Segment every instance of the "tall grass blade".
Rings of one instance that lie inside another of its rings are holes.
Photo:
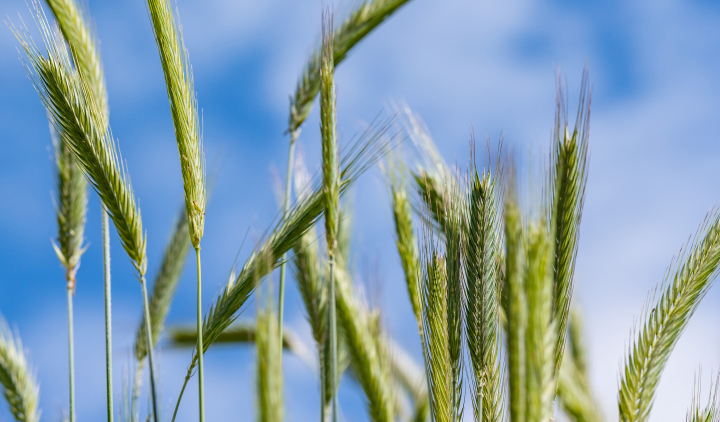
[[[647,421],[652,406],[656,388],[665,365],[674,347],[687,324],[702,299],[715,280],[720,262],[720,214],[715,209],[710,212],[701,226],[693,242],[681,250],[678,258],[669,269],[667,277],[657,288],[655,296],[662,291],[661,295],[648,304],[644,314],[644,324],[636,330],[637,335],[625,361],[618,397],[620,421]]]
[[[27,360],[19,337],[13,335],[4,319],[0,315],[0,385],[3,391],[3,395],[15,420],[19,422],[38,422],[40,415],[38,408],[39,392],[32,370]]]

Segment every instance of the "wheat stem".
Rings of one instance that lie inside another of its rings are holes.
[[[107,406],[108,422],[112,422],[114,414],[113,408],[112,365],[112,343],[111,302],[111,282],[110,259],[110,244],[108,214],[106,208],[102,205],[102,226],[103,248],[104,287],[105,311],[105,335],[106,357],[106,378]]]
[[[197,341],[197,346],[198,350],[203,350],[202,321],[201,284],[201,267],[200,248],[198,245],[195,249],[197,262]],[[199,413],[200,421],[204,422],[204,379],[203,356],[201,353],[198,359],[199,402]]]
[[[68,325],[68,345],[69,367],[69,416],[70,422],[75,422],[75,400],[74,365],[74,346],[73,323],[73,294],[71,289],[67,289]]]
[[[523,265],[523,256],[522,245],[523,241],[520,212],[515,199],[511,196],[505,200],[505,246],[506,250],[505,269],[505,283],[507,306],[507,341],[509,392],[510,422],[524,422],[526,415],[525,411],[526,373],[525,351],[526,347],[525,343],[527,324],[527,306],[522,277]]]
[[[147,354],[148,359],[149,373],[154,421],[160,421],[157,403],[156,385],[155,381],[154,364],[154,356],[153,347],[148,347]],[[151,332],[151,327],[147,289],[145,277],[143,275],[140,281],[142,290],[143,299],[144,315],[146,334],[146,340],[148,345],[152,345]]]
[[[285,217],[289,211],[292,188],[294,161],[294,154],[299,130],[293,130],[291,134],[288,156],[286,175],[285,194],[283,206],[283,216]],[[282,255],[282,263],[280,268],[279,281],[278,319],[278,324],[279,338],[282,340],[284,323],[284,299],[285,291],[286,269],[287,254]]]

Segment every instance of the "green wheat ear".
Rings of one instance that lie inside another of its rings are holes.
[[[193,245],[197,249],[203,236],[206,200],[205,173],[205,165],[197,106],[191,70],[179,25],[172,13],[169,3],[165,0],[148,0],[148,6],[163,69],[179,153],[185,193],[186,211]]]
[[[83,244],[87,207],[87,182],[82,171],[77,165],[75,157],[63,139],[57,136],[56,130],[51,130],[55,153],[57,190],[58,194],[56,205],[56,217],[58,225],[58,234],[57,243],[53,242],[53,246],[58,258],[66,270],[66,279],[68,289],[74,292],[76,283],[75,275],[80,264],[80,259],[86,248]]]
[[[9,408],[16,421],[21,422],[38,422],[40,415],[38,408],[39,392],[35,377],[32,373],[32,369],[25,356],[20,338],[13,335],[4,319],[0,315],[0,385]]]
[[[27,32],[13,28],[14,33],[20,42],[28,58],[26,65],[30,77],[38,92],[53,125],[77,158],[78,165],[82,168],[87,178],[104,203],[117,229],[122,245],[129,256],[140,278],[144,276],[146,269],[146,242],[140,214],[125,167],[110,130],[105,121],[105,111],[99,107],[88,81],[84,75],[73,68],[65,43],[58,29],[49,24],[42,10],[38,9],[36,19],[47,50],[47,58],[42,54]]]
[[[551,235],[554,239],[554,317],[558,325],[558,335],[555,350],[555,358],[554,373],[557,374],[562,360],[568,316],[574,281],[574,274],[579,236],[579,231],[585,195],[585,188],[587,180],[587,164],[591,94],[587,65],[583,73],[578,111],[573,131],[569,130],[563,85],[559,80],[557,86],[557,106],[555,119],[553,152],[547,193],[553,197],[547,199],[550,203],[548,210]]]
[[[341,25],[330,34],[330,43],[332,47],[332,60],[336,66],[342,62],[353,47],[409,0],[364,0]],[[314,100],[320,91],[321,81],[322,47],[312,53],[299,80],[294,94],[291,98],[290,111],[288,126],[288,132],[296,133],[309,114]]]
[[[652,406],[655,393],[661,374],[674,347],[700,302],[714,282],[720,265],[720,213],[715,209],[710,212],[701,226],[693,242],[681,250],[678,258],[669,269],[667,277],[657,288],[653,298],[646,306],[643,317],[645,321],[642,326],[636,328],[637,337],[630,348],[625,362],[618,397],[619,415],[622,422],[647,420]]]

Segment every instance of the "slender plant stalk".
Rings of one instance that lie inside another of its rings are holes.
[[[281,361],[279,358],[282,353],[282,344],[278,334],[277,318],[271,294],[264,306],[265,309],[259,309],[257,316],[257,330],[255,338],[257,353],[257,387],[259,418],[259,422],[281,422],[283,418],[283,382]]]
[[[53,243],[53,247],[59,260],[65,268],[65,273],[67,296],[68,318],[69,379],[69,413],[70,421],[74,422],[75,418],[74,346],[72,313],[73,309],[73,298],[76,286],[76,274],[80,264],[81,257],[85,250],[83,238],[87,211],[87,183],[81,169],[77,166],[74,156],[63,139],[56,136],[55,130],[51,128],[51,132],[55,154],[57,191],[56,218],[58,225],[58,234],[57,241]]]
[[[637,330],[638,336],[631,347],[625,362],[618,399],[620,421],[647,421],[651,409],[655,393],[661,374],[674,347],[692,315],[716,278],[720,264],[720,214],[714,209],[707,217],[693,243],[680,253],[664,282],[658,286],[658,292],[662,291],[661,295],[646,308],[643,326]]]
[[[165,78],[180,159],[185,193],[186,210],[191,240],[196,252],[197,266],[197,306],[198,350],[203,350],[202,320],[200,243],[204,232],[205,207],[206,203],[204,158],[197,107],[193,84],[193,79],[179,26],[166,0],[148,0],[148,6]],[[198,357],[199,407],[199,418],[201,422],[205,421],[204,394],[203,357],[201,353]]]
[[[292,191],[294,160],[295,150],[297,138],[299,134],[299,128],[292,131],[291,134],[286,174],[285,193],[283,208],[283,217],[286,217],[290,209],[290,203]],[[278,317],[278,330],[279,338],[282,339],[284,323],[284,303],[285,289],[286,271],[287,253],[282,256],[282,263],[280,267],[279,282]]]
[[[338,216],[339,210],[339,190],[340,184],[338,158],[336,114],[336,103],[334,77],[333,48],[331,32],[333,27],[332,17],[328,9],[323,16],[323,38],[322,61],[320,71],[321,86],[320,105],[322,144],[322,165],[325,209],[324,213],[328,256],[329,273],[328,294],[328,324],[329,328],[328,343],[330,350],[330,366],[329,371],[330,381],[333,389],[332,406],[332,417],[333,422],[338,420],[337,391],[337,377],[338,373],[337,350],[337,334],[335,284],[335,255],[337,248]]]
[[[98,119],[102,121],[106,128],[109,122],[109,112],[106,86],[101,62],[97,49],[97,42],[91,29],[86,23],[79,6],[75,0],[46,0],[56,18],[61,31],[71,50],[73,59],[78,71],[84,78],[89,88],[87,94],[92,97],[99,110]],[[111,315],[111,304],[109,235],[106,209],[103,205],[102,212],[103,252],[104,270],[105,308],[106,362],[107,404],[108,421],[112,422],[114,413],[113,409],[111,340],[112,336]],[[71,410],[71,421],[74,422],[74,411]],[[86,182],[83,177],[83,187]],[[72,388],[70,393],[74,395]]]
[[[17,422],[38,422],[40,413],[38,409],[39,392],[33,371],[25,356],[20,338],[13,335],[4,319],[0,315],[0,388],[14,418]]]
[[[197,262],[197,330],[198,334],[197,339],[197,350],[204,350],[203,346],[202,325],[202,318],[201,285],[201,271],[200,248],[196,247],[195,249]],[[204,379],[203,358],[200,354],[198,364],[199,394],[200,421],[204,421]]]
[[[154,421],[160,421],[159,414],[159,410],[157,404],[157,395],[155,394],[156,388],[153,367],[154,369],[154,354],[152,348],[148,348],[148,362],[150,374],[150,378],[153,413]],[[147,344],[152,344],[151,333],[151,326],[149,310],[149,305],[146,282],[144,276],[141,280],[141,285],[143,298],[144,310],[145,315],[144,316],[146,332],[146,338]]]
[[[112,347],[111,294],[110,246],[110,241],[108,215],[106,208],[102,205],[102,225],[103,247],[104,288],[105,308],[105,332],[106,362],[107,404],[108,422],[112,422],[114,414],[113,408],[112,367]]]
[[[67,289],[68,325],[68,345],[69,367],[69,418],[70,422],[75,422],[75,398],[74,365],[74,346],[73,323],[73,293],[71,289]]]

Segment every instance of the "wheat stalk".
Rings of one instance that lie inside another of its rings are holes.
[[[9,408],[16,421],[21,422],[38,422],[40,414],[38,407],[39,390],[36,384],[35,377],[23,351],[22,343],[19,337],[13,335],[4,319],[0,315],[0,385]]]
[[[504,216],[505,246],[505,265],[504,269],[505,279],[504,284],[506,305],[507,329],[506,337],[507,347],[508,386],[510,419],[511,422],[525,421],[526,415],[526,394],[527,384],[525,344],[527,327],[527,300],[523,286],[523,238],[521,216],[515,196],[515,188],[510,184],[511,189],[505,200]]]
[[[257,387],[259,416],[258,420],[262,422],[281,422],[283,418],[283,386],[282,367],[280,357],[282,353],[282,345],[277,324],[277,317],[272,299],[272,294],[268,294],[268,298],[264,307],[258,310],[257,317],[257,327],[255,341],[257,352]]]
[[[333,390],[337,389],[337,331],[335,297],[335,255],[337,247],[338,216],[339,210],[339,178],[336,113],[336,105],[332,38],[329,33],[333,28],[331,12],[327,10],[323,16],[323,43],[320,76],[321,83],[320,104],[322,151],[322,166],[324,194],[324,213],[330,276],[328,286],[328,346],[330,350],[330,360],[329,377]],[[337,421],[338,415],[337,395],[334,391],[332,399],[332,413],[333,421]]]
[[[179,211],[164,252],[161,266],[155,277],[152,294],[149,303],[153,347],[156,345],[162,332],[166,318],[186,262],[187,257],[191,244],[190,235],[188,229],[188,220],[184,208]],[[134,348],[135,356],[139,366],[147,354],[147,344],[144,320],[137,329]]]
[[[69,373],[69,395],[70,399],[69,416],[71,422],[75,421],[74,354],[73,321],[73,300],[76,284],[76,273],[80,263],[80,259],[85,250],[83,246],[87,206],[87,182],[82,172],[76,165],[74,156],[62,139],[57,137],[55,130],[51,127],[52,140],[55,152],[56,174],[58,197],[56,205],[56,218],[58,225],[58,235],[57,242],[51,243],[61,263],[65,268],[65,276],[67,287],[68,327]]]
[[[558,81],[553,151],[550,174],[548,194],[552,195],[551,204],[549,209],[550,227],[554,241],[555,256],[554,261],[554,311],[559,333],[555,350],[555,374],[559,370],[564,350],[565,336],[573,284],[574,271],[587,176],[587,164],[590,106],[590,93],[587,66],[583,74],[581,93],[575,127],[570,135],[562,82]]]
[[[527,302],[526,360],[526,413],[528,420],[540,422],[551,420],[553,416],[553,404],[556,392],[556,384],[554,376],[554,352],[557,334],[552,312],[553,294],[552,260],[553,248],[545,227],[541,222],[531,224],[526,235],[524,280]]]
[[[196,252],[197,270],[197,307],[198,349],[203,350],[202,320],[200,243],[203,235],[206,203],[204,157],[192,74],[179,27],[166,0],[148,0],[148,6],[165,78],[180,159],[185,194],[186,212],[191,240]],[[200,421],[204,421],[204,374],[203,357],[200,353],[198,360],[199,403]]]
[[[466,330],[468,349],[473,369],[473,387],[475,399],[473,403],[476,421],[491,422],[500,422],[502,415],[502,378],[499,354],[500,328],[499,310],[500,304],[500,276],[499,261],[501,240],[498,210],[501,203],[499,174],[492,175],[489,171],[483,171],[482,178],[473,164],[468,185],[467,201],[469,206],[468,215],[467,254],[466,260],[467,270],[467,291]]]
[[[47,2],[56,17],[60,29],[72,52],[72,56],[77,69],[86,80],[92,97],[102,114],[101,117],[106,128],[109,122],[109,113],[106,88],[102,66],[93,32],[85,22],[78,4],[72,0],[48,0]],[[110,270],[109,233],[107,221],[107,211],[104,205],[102,211],[102,223],[105,311],[106,351],[106,375],[107,409],[108,421],[112,422],[114,417],[113,406],[112,379],[112,335],[111,312],[111,274]],[[74,422],[74,391],[71,391],[71,398],[70,421]],[[73,305],[69,299],[69,306]]]
[[[146,268],[146,238],[143,232],[141,218],[125,168],[105,118],[105,110],[100,109],[87,79],[83,74],[72,68],[67,50],[57,28],[52,29],[41,9],[37,9],[36,20],[41,31],[48,54],[45,58],[25,31],[13,30],[28,56],[27,69],[45,107],[49,118],[75,155],[88,180],[100,197],[114,223],[123,246],[137,272],[143,294],[144,309],[148,319],[145,276]],[[154,405],[156,401],[151,352],[149,356],[151,369],[150,373]]]
[[[452,397],[454,389],[452,382],[452,366],[448,341],[449,332],[448,321],[447,277],[444,257],[438,253],[436,242],[429,233],[430,228],[426,227],[424,237],[424,246],[421,251],[423,303],[423,348],[428,387],[430,394],[430,406],[432,421],[437,422],[451,422],[453,409]]]
[[[624,422],[647,420],[660,376],[673,349],[689,320],[715,279],[720,261],[720,215],[717,210],[712,210],[702,224],[694,241],[680,252],[679,257],[671,267],[665,280],[656,288],[663,293],[644,312],[644,323],[637,331],[637,337],[629,351],[625,363],[618,398],[620,420]]]

